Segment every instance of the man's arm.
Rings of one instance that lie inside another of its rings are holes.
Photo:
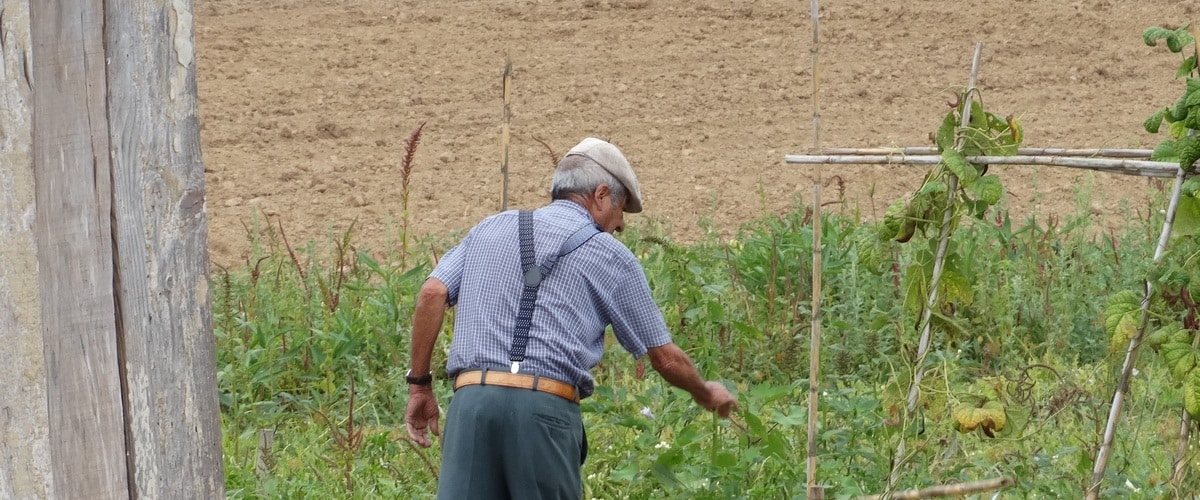
[[[647,353],[650,359],[652,367],[669,383],[690,393],[695,401],[707,410],[713,411],[723,418],[728,418],[731,410],[737,407],[736,400],[721,383],[713,381],[704,381],[687,354],[674,343],[669,343],[664,345],[648,349]]]
[[[443,323],[448,301],[448,290],[442,282],[435,278],[430,278],[421,286],[414,312],[410,353],[410,365],[411,373],[418,376],[431,372],[431,364],[432,352]],[[431,386],[409,385],[409,399],[405,413],[406,428],[410,438],[423,447],[429,447],[431,443],[426,430],[431,430],[434,435],[440,435],[438,424],[440,411]]]

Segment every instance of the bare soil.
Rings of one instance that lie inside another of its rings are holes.
[[[812,35],[807,0],[624,0],[196,0],[196,29],[202,139],[207,174],[211,258],[224,265],[245,261],[248,227],[263,219],[283,228],[293,245],[345,232],[354,220],[356,244],[378,251],[394,244],[403,212],[400,166],[407,137],[425,122],[410,182],[409,214],[415,234],[439,235],[467,228],[499,208],[502,110],[501,74],[507,52],[514,69],[510,207],[534,207],[546,202],[553,166],[550,149],[559,155],[587,135],[618,143],[634,164],[646,194],[645,213],[626,218],[630,225],[662,224],[670,237],[687,242],[702,237],[706,226],[727,235],[744,222],[811,201],[815,167],[785,165],[784,154],[805,153],[813,146]],[[980,86],[988,109],[1021,117],[1027,147],[1153,147],[1160,139],[1143,131],[1140,123],[1158,107],[1172,103],[1184,84],[1172,78],[1180,56],[1141,43],[1144,27],[1192,21],[1200,7],[1197,0],[1107,0],[913,1],[823,0],[819,50],[821,147],[927,146],[954,88],[966,84],[974,43],[984,42]],[[1148,180],[1046,167],[994,167],[1007,185],[1006,205],[1016,214],[1046,217],[1088,211],[1104,224],[1120,223],[1124,210],[1141,209],[1150,190]],[[926,167],[825,166],[823,200],[841,200],[825,209],[872,216],[919,184]]]

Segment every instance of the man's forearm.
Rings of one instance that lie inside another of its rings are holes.
[[[430,278],[425,282],[420,291],[414,313],[412,328],[412,337],[410,351],[410,368],[413,374],[422,374],[432,372],[431,365],[432,352],[444,320],[448,294],[445,286],[435,278]]]
[[[706,395],[705,382],[698,372],[689,356],[673,342],[662,346],[653,348],[648,351],[652,367],[669,383],[688,392],[695,397]]]

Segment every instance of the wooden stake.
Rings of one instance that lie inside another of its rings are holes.
[[[824,498],[824,489],[817,485],[816,477],[817,467],[818,401],[819,391],[821,331],[822,231],[821,199],[822,169],[818,163],[813,191],[812,294],[808,411],[807,440],[807,498],[819,500]],[[812,41],[811,54],[812,69],[813,137],[813,150],[819,150],[820,145],[819,72],[818,56],[819,52],[819,0],[811,0]]]
[[[502,155],[501,171],[502,175],[502,189],[500,203],[500,210],[504,211],[508,209],[509,163],[511,108],[512,65],[510,56],[506,53],[504,70],[502,75],[503,109],[503,119],[501,139]]]

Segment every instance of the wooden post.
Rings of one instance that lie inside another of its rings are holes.
[[[222,498],[224,481],[207,263],[207,226],[197,110],[191,0],[0,0],[0,360],[0,498]]]
[[[34,229],[39,265],[23,272],[36,273],[41,289],[41,331],[45,352],[50,446],[55,497],[64,498],[128,498],[122,399],[115,336],[116,326],[111,225],[111,181],[108,127],[105,115],[106,87],[102,0],[38,0],[29,2],[32,40],[32,135],[36,209]]]
[[[47,498],[53,496],[44,348],[41,333],[41,296],[37,274],[30,271],[37,268],[37,246],[34,232],[35,188],[32,154],[31,86],[28,64],[32,61],[28,3],[3,0],[0,4],[0,361],[0,422],[0,498]]]
[[[112,137],[113,225],[119,326],[116,338],[122,353],[122,382],[125,388],[125,429],[132,488],[136,498],[223,498],[224,485],[208,265],[204,173],[200,149],[192,0],[105,0],[105,25],[108,60],[108,118]]]

